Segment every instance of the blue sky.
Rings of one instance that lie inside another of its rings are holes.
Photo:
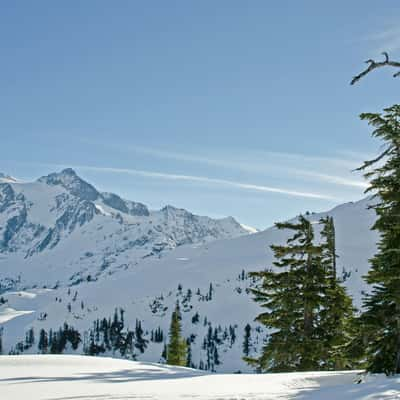
[[[100,189],[114,192],[157,208],[168,203],[210,216],[233,215],[243,223],[261,228],[300,212],[325,210],[345,201],[362,198],[365,183],[360,176],[350,171],[377,151],[379,144],[370,139],[370,129],[357,118],[361,111],[377,111],[398,101],[399,81],[392,79],[389,70],[376,71],[355,87],[348,86],[351,77],[363,69],[363,60],[372,57],[378,58],[381,51],[388,50],[393,57],[400,56],[400,8],[397,1],[238,1],[86,1],[25,1],[3,2],[0,7],[0,139],[1,151],[0,170],[28,181],[69,165]]]

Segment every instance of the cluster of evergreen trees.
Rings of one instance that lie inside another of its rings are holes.
[[[261,286],[252,290],[256,300],[267,310],[258,316],[257,320],[272,331],[258,359],[245,359],[260,370],[275,371],[302,371],[341,368],[345,367],[348,361],[344,355],[343,349],[346,344],[347,331],[353,316],[352,301],[336,276],[336,265],[335,230],[332,218],[328,217],[319,220],[321,241],[315,241],[314,225],[302,215],[294,223],[276,223],[277,228],[292,231],[293,235],[287,241],[285,245],[271,245],[275,258],[275,270],[271,269],[250,274],[261,279]]]
[[[236,339],[236,326],[230,326],[224,329],[220,326],[213,328],[212,324],[205,317],[203,321],[203,326],[207,328],[207,333],[203,340],[201,349],[205,352],[205,359],[200,359],[196,365],[192,359],[191,345],[195,342],[196,336],[193,334],[189,337],[185,339],[182,333],[182,318],[179,301],[177,301],[175,308],[171,316],[171,321],[169,331],[169,341],[165,346],[162,356],[168,364],[196,368],[203,370],[215,371],[217,366],[221,364],[219,352],[219,347],[224,343],[228,343],[228,347],[232,347]],[[196,312],[192,317],[192,323],[197,324],[200,320],[200,315]],[[210,284],[210,293],[212,287]]]
[[[54,354],[60,354],[64,352],[68,344],[70,344],[72,350],[77,350],[81,341],[81,336],[78,330],[77,330],[65,323],[62,327],[55,331],[54,332],[51,328],[48,333],[45,329],[41,329],[39,335],[38,350],[43,354],[49,353]],[[32,338],[33,336],[33,329],[32,331]]]
[[[371,267],[365,279],[371,287],[370,293],[364,293],[363,310],[355,317],[351,300],[337,277],[334,222],[330,217],[319,220],[321,241],[315,242],[313,224],[301,215],[296,223],[279,223],[276,228],[291,230],[293,235],[284,246],[271,246],[275,256],[274,269],[251,274],[262,279],[261,288],[252,289],[256,299],[266,310],[256,319],[272,331],[258,359],[245,358],[260,370],[277,371],[330,370],[361,365],[373,373],[400,374],[400,105],[394,105],[383,112],[362,114],[361,118],[374,127],[373,136],[383,140],[383,151],[374,159],[366,162],[358,170],[365,170],[365,177],[371,182],[367,191],[372,193],[370,208],[375,210],[377,218],[372,228],[380,234],[377,253],[370,261]]]
[[[365,177],[370,180],[370,185],[367,191],[374,194],[371,207],[376,211],[377,219],[372,228],[380,233],[380,237],[377,254],[370,260],[371,267],[366,277],[366,282],[372,286],[372,291],[364,296],[364,311],[358,320],[358,343],[361,354],[365,353],[367,370],[373,372],[383,372],[388,375],[400,373],[400,105],[395,105],[384,110],[384,113],[367,113],[361,115],[361,119],[365,120],[374,127],[373,136],[383,140],[383,150],[375,159],[365,162],[360,169],[366,171]]]
[[[117,351],[123,357],[136,358],[136,351],[143,353],[147,347],[148,341],[144,335],[144,331],[140,320],[136,320],[135,329],[131,330],[125,327],[124,314],[124,310],[122,308],[115,310],[113,318],[104,318],[101,320],[97,319],[93,324],[93,328],[85,333],[83,348],[84,353],[90,355],[97,355],[111,350],[114,355]]]

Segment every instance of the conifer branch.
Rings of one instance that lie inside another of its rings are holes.
[[[392,61],[389,58],[389,56],[387,52],[383,52],[382,55],[384,55],[385,59],[384,61],[377,62],[371,59],[370,59],[364,62],[369,65],[366,69],[359,74],[353,77],[350,84],[353,85],[357,82],[363,77],[372,71],[378,68],[388,66],[399,68],[400,68],[400,62]],[[393,77],[396,77],[400,76],[400,70],[393,75]]]
[[[366,169],[372,165],[375,164],[385,157],[387,155],[388,155],[391,150],[391,148],[388,148],[377,157],[372,160],[365,161],[363,165],[355,169],[355,171],[361,171]]]

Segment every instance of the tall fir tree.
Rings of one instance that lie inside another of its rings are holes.
[[[400,105],[395,105],[384,110],[384,113],[369,113],[361,114],[361,119],[366,121],[375,128],[372,135],[383,141],[383,147],[379,156],[372,160],[365,162],[359,169],[365,171],[365,177],[370,180],[370,185],[366,192],[371,192],[375,195],[371,201],[371,207],[375,210],[377,218],[372,228],[380,233],[377,254],[370,260],[371,268],[366,277],[366,282],[372,286],[372,291],[364,297],[364,312],[361,318],[363,335],[367,340],[366,352],[367,358],[367,369],[371,372],[383,372],[389,375],[400,373]]]
[[[187,361],[187,346],[186,341],[183,337],[181,331],[181,317],[180,313],[179,302],[177,302],[175,309],[172,314],[169,335],[169,342],[167,348],[167,363],[172,365],[185,366]]]
[[[250,274],[263,279],[261,288],[252,290],[256,301],[268,310],[258,316],[257,320],[273,331],[263,349],[262,354],[257,360],[252,360],[258,369],[276,372],[283,371],[300,371],[320,369],[323,346],[318,326],[319,320],[319,312],[323,305],[323,295],[325,280],[325,274],[321,259],[322,248],[314,243],[314,233],[312,224],[301,215],[296,223],[277,223],[276,228],[294,231],[293,236],[287,240],[286,245],[271,245],[275,258],[274,265],[278,271],[267,270]]]
[[[352,361],[347,349],[351,339],[352,324],[354,312],[351,298],[346,292],[346,290],[337,277],[337,267],[336,238],[334,221],[332,217],[328,216],[319,220],[322,226],[321,235],[321,239],[322,257],[321,261],[325,272],[325,282],[323,307],[321,311],[320,334],[323,339],[325,352],[323,362],[325,369],[343,369],[352,365]]]

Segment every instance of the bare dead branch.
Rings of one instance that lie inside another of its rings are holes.
[[[370,59],[364,62],[370,65],[363,71],[352,79],[350,84],[353,85],[357,82],[363,77],[372,71],[378,68],[388,66],[399,68],[400,68],[400,62],[392,61],[390,61],[389,56],[387,52],[385,52],[381,53],[385,56],[385,61],[377,62],[371,59]],[[400,70],[393,75],[393,77],[397,77],[400,76]]]

